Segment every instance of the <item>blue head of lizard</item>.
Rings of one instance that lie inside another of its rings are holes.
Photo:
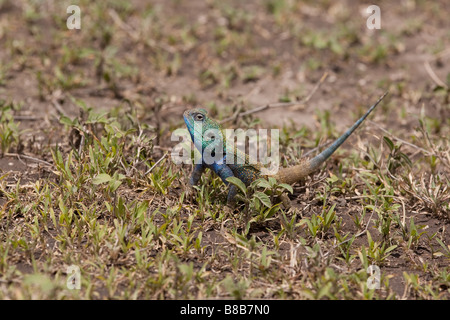
[[[183,115],[185,123],[196,148],[201,152],[203,157],[206,153],[214,158],[211,162],[217,162],[218,159],[222,159],[222,155],[225,148],[224,137],[220,124],[207,116],[207,111],[204,109],[200,109],[196,109],[186,110]]]

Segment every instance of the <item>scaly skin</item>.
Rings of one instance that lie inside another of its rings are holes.
[[[237,192],[237,188],[233,184],[229,184],[226,179],[233,176],[238,178],[247,186],[257,179],[262,177],[267,178],[268,176],[262,172],[263,167],[260,163],[252,164],[248,155],[236,148],[231,152],[225,147],[227,146],[225,134],[219,123],[207,116],[206,110],[202,109],[191,109],[184,112],[184,120],[195,146],[199,150],[202,155],[202,163],[195,165],[190,181],[190,185],[196,185],[205,169],[208,168],[215,172],[222,180],[226,185],[230,185],[227,202],[230,206],[234,204]],[[340,137],[333,142],[328,148],[312,159],[302,159],[299,165],[281,169],[273,176],[278,182],[292,184],[303,179],[318,169],[345,141],[377,106],[382,99],[386,96],[387,91],[375,104]],[[217,150],[213,153],[214,161],[204,158],[204,150]],[[234,157],[233,163],[226,160]]]

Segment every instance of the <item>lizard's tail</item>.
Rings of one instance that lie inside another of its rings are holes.
[[[310,160],[303,159],[299,165],[294,166],[287,168],[281,169],[276,176],[277,180],[281,182],[291,184],[301,180],[316,170],[336,151],[367,117],[376,107],[387,94],[389,92],[385,92],[378,100],[375,104],[373,104],[367,112],[348,129],[345,133],[332,143],[328,148],[323,151],[318,155]]]

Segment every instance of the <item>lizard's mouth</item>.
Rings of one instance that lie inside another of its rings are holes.
[[[194,125],[194,121],[193,121],[189,111],[190,110],[186,110],[183,115],[183,118],[189,133],[191,137],[191,140],[194,141],[194,129],[195,131]],[[201,133],[200,134],[201,136]]]

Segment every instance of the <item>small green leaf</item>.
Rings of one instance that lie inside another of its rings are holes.
[[[263,179],[258,179],[257,182],[257,186],[263,188],[271,188],[271,186],[267,180]]]
[[[272,204],[271,203],[270,199],[265,193],[259,192],[258,191],[254,193],[254,196],[261,201],[262,204],[269,208],[270,208]]]
[[[283,183],[279,184],[279,186],[285,189],[291,193],[292,195],[293,193],[293,189],[291,185]]]
[[[277,204],[273,206],[264,213],[264,218],[267,219],[271,218],[279,209],[280,204]]]
[[[447,90],[442,86],[438,86],[440,85],[436,86],[433,90],[433,92],[444,92]]]
[[[387,144],[391,151],[394,149],[394,144],[388,137],[384,136],[383,135],[383,139],[386,144]]]
[[[385,254],[395,249],[396,247],[397,249],[397,245],[393,245],[391,246],[385,250]]]
[[[268,177],[268,181],[269,183],[272,187],[277,183],[276,179],[272,177]]]
[[[102,174],[99,174],[95,177],[93,179],[93,184],[97,185],[100,184],[111,181],[112,179],[110,175],[104,173],[100,173]]]
[[[246,192],[247,190],[245,185],[239,178],[235,177],[228,177],[226,180],[230,183],[234,185],[239,188],[244,195],[246,195]]]
[[[399,156],[404,159],[405,163],[406,162],[409,167],[412,167],[412,163],[408,156],[406,154],[402,153],[400,153]]]
[[[122,182],[119,180],[112,180],[110,183],[110,191],[112,192],[116,191],[119,186],[120,186]]]
[[[68,126],[73,126],[74,123],[73,122],[71,119],[65,116],[61,116],[60,119],[60,123]]]
[[[446,248],[446,246],[443,242],[443,241],[438,238],[436,238],[436,240],[439,244],[444,250],[447,254],[447,255],[450,254],[450,246],[449,244]]]

